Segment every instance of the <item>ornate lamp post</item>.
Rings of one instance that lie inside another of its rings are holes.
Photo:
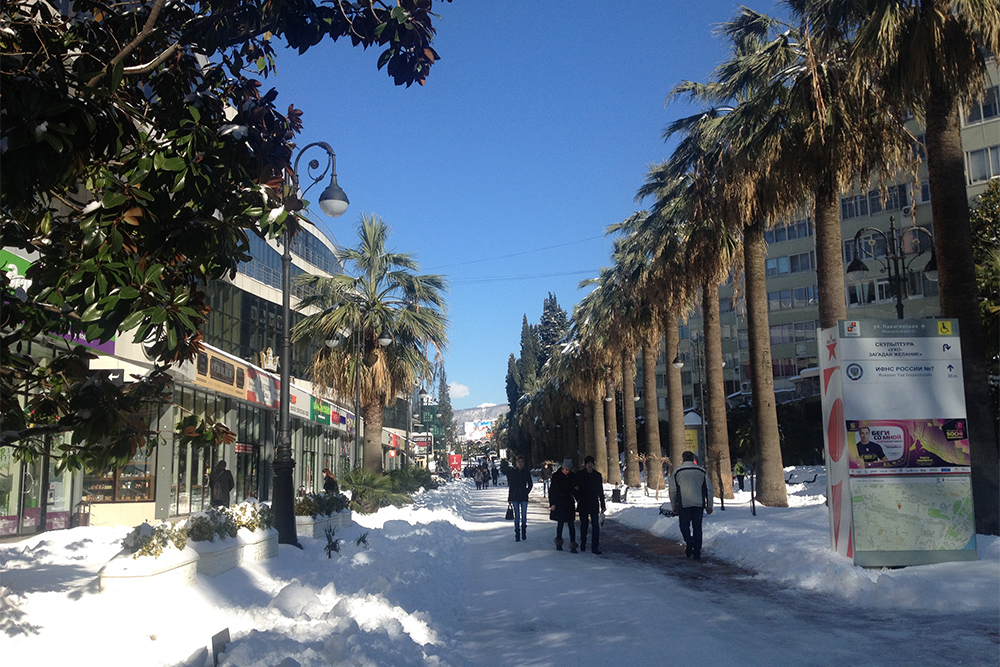
[[[847,269],[847,276],[853,283],[865,278],[869,270],[861,256],[866,253],[870,259],[876,259],[882,266],[881,272],[886,273],[895,291],[897,318],[903,319],[904,307],[902,297],[904,278],[914,260],[927,252],[920,244],[921,235],[926,236],[929,242],[931,256],[924,269],[924,273],[928,280],[937,282],[937,270],[936,257],[933,247],[933,236],[925,229],[915,226],[900,231],[895,227],[894,217],[890,215],[888,232],[871,227],[862,228],[855,234],[855,256]],[[904,242],[909,237],[915,251],[908,259],[904,250]],[[885,249],[884,258],[878,256],[875,251],[880,237]]]
[[[302,546],[298,543],[294,515],[294,495],[293,470],[295,465],[291,450],[290,403],[291,339],[291,310],[290,303],[291,281],[291,254],[290,247],[296,229],[291,220],[286,223],[283,239],[282,268],[282,290],[283,336],[280,362],[279,425],[273,463],[273,485],[272,508],[279,543]],[[315,146],[323,148],[327,154],[327,167],[314,178],[303,194],[323,179],[328,172],[331,178],[330,183],[320,196],[319,204],[322,211],[330,217],[338,217],[346,211],[350,200],[336,182],[336,157],[332,148],[324,142],[315,142],[302,148],[296,157],[291,174],[291,187],[284,200],[285,211],[294,212],[301,210],[302,204],[299,194],[298,163],[305,151]],[[321,166],[315,158],[308,163],[310,175]]]

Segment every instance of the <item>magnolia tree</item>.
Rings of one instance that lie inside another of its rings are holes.
[[[210,280],[234,275],[240,262],[248,260],[249,234],[274,238],[297,219],[280,207],[301,113],[292,107],[279,111],[276,91],[261,86],[275,63],[275,49],[282,44],[302,52],[325,39],[349,38],[352,45],[379,49],[377,64],[399,85],[422,84],[437,56],[432,47],[432,0],[318,3],[306,0],[99,3],[92,1],[57,3],[69,11],[60,14],[49,2],[5,2],[0,15],[0,150],[4,164],[0,208],[3,247],[31,262],[15,285],[8,274],[0,275],[0,340],[3,369],[0,379],[0,445],[28,457],[41,453],[48,434],[67,434],[53,453],[62,466],[102,466],[118,463],[157,440],[143,417],[169,398],[169,365],[193,359],[201,348],[200,330],[210,312],[203,286]],[[88,371],[92,353],[71,339],[105,342],[118,335],[146,342],[157,368],[143,377],[118,385]],[[229,436],[224,428],[195,419],[185,425],[184,437],[218,440]],[[31,344],[48,335],[48,346]]]

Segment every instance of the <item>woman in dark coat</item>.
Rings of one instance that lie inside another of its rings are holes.
[[[557,529],[555,541],[557,551],[562,549],[563,541],[562,537],[564,524],[568,524],[571,553],[577,553],[575,522],[576,507],[575,502],[575,495],[577,491],[577,484],[576,475],[571,471],[572,464],[571,459],[565,458],[560,470],[553,474],[549,490],[550,512],[550,519],[557,521]]]
[[[516,459],[516,466],[507,471],[508,487],[508,501],[512,505],[514,517],[515,541],[526,539],[526,516],[529,494],[533,486],[533,481],[529,470],[525,468],[525,458],[519,455]]]

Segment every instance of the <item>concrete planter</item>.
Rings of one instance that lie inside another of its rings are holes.
[[[349,509],[332,516],[318,516],[314,518],[307,516],[296,516],[296,521],[297,535],[302,537],[325,538],[325,528],[330,527],[337,529],[353,525],[352,513]]]
[[[321,538],[325,538],[325,531],[326,527],[333,525],[333,518],[326,516],[318,516],[314,518],[309,516],[295,516],[297,535],[301,537]]]
[[[237,539],[224,539],[217,536],[214,541],[188,542],[188,546],[198,554],[197,569],[198,573],[211,577],[216,576],[233,568],[237,567],[241,564],[243,548]]]
[[[274,557],[278,554],[278,531],[273,528],[267,529],[260,529],[252,532],[245,528],[241,528],[238,533],[237,540],[241,545],[242,551],[241,563],[257,562]]]
[[[147,556],[133,559],[133,554],[123,552],[118,554],[102,568],[99,574],[101,591],[122,590],[129,592],[140,593],[151,587],[189,586],[195,582],[198,569],[199,554],[189,546],[182,551],[172,548],[166,549],[159,558]]]

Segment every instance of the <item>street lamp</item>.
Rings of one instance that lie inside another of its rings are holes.
[[[924,268],[924,275],[931,281],[937,282],[937,268],[936,257],[933,246],[933,237],[925,228],[913,227],[903,230],[897,230],[894,223],[894,217],[890,216],[888,233],[873,227],[859,229],[854,238],[855,256],[847,269],[847,276],[853,283],[865,278],[869,270],[862,258],[864,251],[862,243],[867,246],[867,253],[870,258],[878,260],[882,267],[881,272],[887,274],[895,290],[897,318],[903,320],[903,303],[902,296],[904,280],[904,272],[908,272],[913,261],[927,251],[920,245],[920,235],[925,235],[930,242],[931,256]],[[904,249],[904,242],[911,233],[910,242],[917,251],[907,260]],[[880,237],[885,249],[884,259],[876,255],[876,247]]]
[[[695,340],[688,338],[678,339],[677,353],[672,362],[673,367],[679,369],[683,368],[684,362],[679,353],[681,343],[687,343],[690,345],[695,357],[696,371],[698,375],[699,393],[699,406],[703,446],[707,449],[706,418],[704,387],[705,382],[702,373],[703,369],[702,360],[702,338]]]
[[[290,247],[295,231],[294,219],[287,219],[283,236],[282,271],[282,289],[283,337],[280,363],[279,424],[274,456],[272,509],[274,516],[274,526],[278,532],[278,543],[302,547],[298,542],[294,514],[294,488],[292,471],[295,465],[291,450],[290,404],[291,336],[291,308],[290,303],[291,281],[291,252]],[[305,151],[315,146],[322,148],[327,152],[327,164],[323,172],[314,178],[303,194],[323,179],[327,173],[331,173],[331,181],[320,197],[320,208],[329,217],[338,217],[345,212],[349,203],[347,196],[336,182],[336,157],[332,148],[324,142],[315,142],[302,148],[295,159],[291,173],[291,189],[285,195],[283,203],[286,210],[293,215],[302,208],[299,192],[298,163]],[[310,176],[321,164],[314,159],[307,164]]]

